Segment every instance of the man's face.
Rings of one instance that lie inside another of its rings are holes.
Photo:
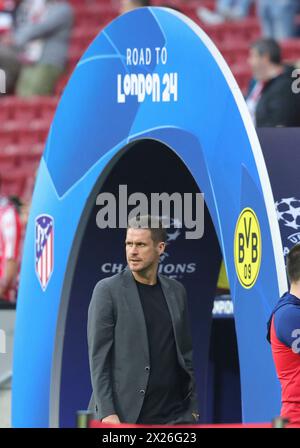
[[[249,54],[248,62],[252,70],[253,76],[256,80],[260,81],[264,81],[266,76],[266,72],[269,64],[269,60],[267,55],[260,55],[256,48],[251,48]]]
[[[125,242],[126,248],[126,257],[128,265],[131,271],[137,272],[144,271],[157,265],[159,261],[159,258],[165,247],[165,243],[162,242],[156,243],[152,240],[151,235],[151,231],[148,229],[140,229],[128,228]]]

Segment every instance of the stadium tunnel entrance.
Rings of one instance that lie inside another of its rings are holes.
[[[95,201],[100,192],[112,192],[118,201],[119,185],[126,185],[128,189],[128,197],[131,193],[142,192],[150,199],[150,193],[200,193],[199,188],[192,175],[179,157],[167,146],[161,142],[149,139],[144,139],[128,145],[113,158],[98,180],[83,212],[69,261],[65,279],[58,323],[52,375],[51,400],[51,426],[69,427],[74,425],[76,410],[87,408],[91,392],[86,332],[88,308],[94,286],[102,278],[107,277],[121,271],[126,265],[124,241],[126,229],[99,229],[96,224],[96,217],[99,207]],[[194,347],[194,362],[198,391],[199,407],[202,421],[209,421],[209,410],[213,406],[208,395],[208,376],[211,328],[212,322],[212,311],[221,259],[221,254],[215,230],[208,210],[205,205],[204,234],[201,239],[184,239],[184,228],[178,229],[174,228],[168,229],[168,244],[158,269],[162,274],[176,278],[184,284],[188,292],[190,317]]]
[[[287,288],[281,240],[270,182],[258,139],[244,100],[226,63],[208,36],[188,18],[170,9],[160,8],[140,8],[118,18],[97,36],[78,63],[59,103],[49,134],[37,176],[25,241],[19,291],[14,348],[14,363],[12,409],[12,426],[39,427],[74,425],[75,410],[87,407],[90,391],[86,338],[86,314],[93,286],[99,278],[110,275],[125,264],[123,237],[120,232],[98,232],[95,225],[96,211],[95,202],[98,192],[116,188],[122,183],[129,186],[128,191],[183,191],[189,187],[194,191],[203,190],[209,211],[205,218],[205,235],[202,239],[185,241],[182,234],[173,233],[164,262],[163,273],[181,276],[190,297],[191,324],[196,348],[195,365],[199,394],[199,409],[205,409],[205,381],[212,304],[221,258],[219,243],[222,250],[233,298],[241,380],[243,422],[267,422],[280,412],[280,390],[269,345],[265,338],[267,320],[276,300]],[[149,96],[140,102],[136,96],[118,96],[118,80],[133,79],[137,73],[161,80],[161,95]],[[126,55],[129,48],[150,48],[153,57],[152,66],[126,66]],[[43,247],[50,247],[51,259],[43,276],[37,267],[46,250],[40,251],[36,233],[44,233],[46,225],[51,238],[43,237]],[[138,150],[141,139],[162,142],[170,149],[156,150]],[[166,48],[168,56],[165,64],[154,57],[156,48]],[[242,242],[245,256],[239,257],[239,246]],[[166,158],[164,170],[161,165],[161,156]],[[125,160],[135,153],[130,164]]]

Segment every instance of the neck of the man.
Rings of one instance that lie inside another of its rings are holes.
[[[300,300],[300,282],[293,282],[292,284],[291,282],[290,293],[291,294],[296,297]]]
[[[273,64],[275,65],[271,65],[266,72],[266,75],[264,81],[266,82],[271,80],[282,74],[284,70],[284,67],[281,65]]]
[[[132,273],[136,281],[138,281],[138,282],[150,285],[155,285],[157,282],[157,268],[153,269],[140,271],[139,272],[135,271],[132,271]]]

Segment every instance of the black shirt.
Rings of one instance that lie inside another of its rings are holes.
[[[149,344],[150,362],[150,370],[148,384],[143,404],[137,423],[152,424],[161,424],[166,423],[184,412],[183,396],[184,384],[187,380],[187,375],[179,364],[171,318],[168,306],[159,282],[154,285],[148,285],[136,281],[142,306],[144,313],[147,330]]]
[[[286,66],[283,73],[267,82],[264,87],[256,109],[256,127],[274,127],[278,126],[291,127],[300,127],[300,93],[294,93],[292,87],[293,79],[292,75],[294,67]]]

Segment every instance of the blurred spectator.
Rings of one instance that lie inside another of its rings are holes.
[[[10,94],[14,92],[15,85],[17,81],[19,74],[21,66],[16,56],[15,52],[8,43],[10,40],[10,34],[15,24],[16,17],[18,13],[22,0],[14,0],[9,8],[7,2],[2,1],[0,10],[1,10],[0,20],[2,24],[0,28],[0,68],[5,71],[6,79],[6,93]]]
[[[16,207],[12,201],[4,197],[0,197],[0,308],[11,308],[15,307],[16,299],[16,291],[20,254],[21,232],[21,221]]]
[[[253,0],[217,0],[216,5],[216,10],[212,11],[206,8],[202,7],[198,8],[197,14],[201,21],[206,24],[213,25],[222,23],[226,20],[237,20],[248,16],[250,7],[252,4]]]
[[[20,4],[20,1],[16,0],[0,0],[0,33],[2,33],[6,32],[12,28],[14,20],[14,17],[19,4]]]
[[[288,38],[296,36],[296,27],[295,18],[299,8],[299,0],[257,0],[257,10],[260,18],[263,36],[269,38],[273,38],[279,41]]]
[[[22,241],[23,239],[23,235],[25,235],[25,232],[28,220],[30,207],[30,203],[22,200],[17,196],[11,196],[10,195],[9,200],[15,207],[20,218],[20,220],[22,227]]]
[[[148,0],[120,0],[120,14],[122,14],[130,11],[137,8],[142,7],[150,6],[150,1]]]
[[[12,31],[4,35],[1,40],[0,53],[0,67],[5,70],[7,82],[7,93],[13,93],[16,82],[16,93],[21,96],[42,95],[52,94],[58,79],[63,72],[67,59],[69,40],[73,22],[73,9],[66,0],[23,0],[18,9]]]
[[[251,46],[249,58],[249,63],[251,67],[254,79],[251,83],[247,99],[247,103],[251,114],[257,127],[273,127],[275,126],[296,127],[300,126],[300,96],[292,91],[292,85],[293,79],[291,76],[294,67],[283,65],[281,59],[281,50],[279,44],[273,39],[262,38],[258,40]]]

